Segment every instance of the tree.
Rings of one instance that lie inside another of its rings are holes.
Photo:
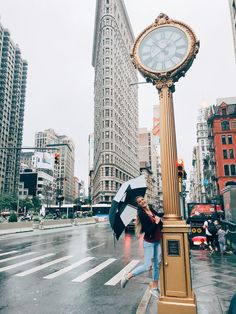
[[[16,210],[17,208],[17,198],[11,195],[0,195],[0,209],[1,211],[8,210],[6,211],[11,210]]]
[[[19,201],[19,203],[20,207],[27,211],[34,208],[34,206],[32,200],[30,198],[26,197],[25,199]]]
[[[35,211],[38,211],[41,207],[41,200],[37,197],[33,197],[32,201],[34,208]]]

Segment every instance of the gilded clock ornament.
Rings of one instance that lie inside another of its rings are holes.
[[[187,25],[182,22],[170,19],[167,15],[161,13],[152,25],[146,28],[138,37],[134,44],[131,55],[135,67],[147,78],[152,79],[153,83],[164,78],[172,78],[173,82],[177,81],[180,77],[185,75],[185,73],[191,65],[198,51],[199,44],[194,33]]]

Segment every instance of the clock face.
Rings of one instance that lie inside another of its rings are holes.
[[[138,48],[138,54],[141,62],[143,66],[147,69],[152,72],[166,72],[175,68],[183,62],[186,58],[188,54],[189,48],[189,41],[187,36],[185,32],[178,28],[173,26],[163,26],[155,29],[146,35],[141,41]]]

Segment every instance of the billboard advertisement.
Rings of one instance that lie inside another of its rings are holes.
[[[188,206],[188,217],[190,218],[197,217],[201,218],[199,217],[211,216],[215,211],[216,210],[219,214],[223,212],[221,207],[220,205],[201,203],[189,203]]]
[[[48,169],[53,170],[54,166],[54,154],[51,154],[47,152],[35,152],[33,156],[32,157],[32,163],[35,168],[37,168]]]

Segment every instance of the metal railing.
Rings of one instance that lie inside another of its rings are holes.
[[[236,223],[230,222],[231,221],[221,220],[220,224],[221,222],[222,227],[225,231],[228,230],[229,230],[226,237],[226,241],[229,248],[231,250],[236,252]]]

